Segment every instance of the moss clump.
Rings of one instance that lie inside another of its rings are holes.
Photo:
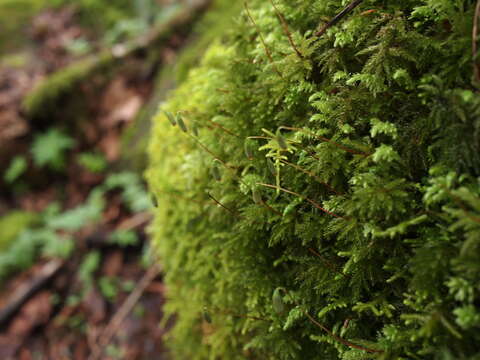
[[[150,145],[150,167],[146,176],[158,203],[152,233],[165,270],[168,289],[167,313],[177,315],[169,344],[178,359],[477,359],[480,355],[480,261],[480,160],[479,156],[480,100],[472,80],[471,39],[474,2],[438,0],[390,2],[365,1],[319,38],[313,34],[342,9],[338,1],[275,1],[281,17],[269,1],[251,0],[250,10],[235,18],[228,35],[211,46],[200,65],[161,108],[155,119]],[[164,112],[182,117],[188,132],[171,125]]]

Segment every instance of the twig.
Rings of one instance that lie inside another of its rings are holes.
[[[476,5],[473,25],[472,36],[472,53],[473,65],[474,75],[475,81],[480,83],[480,66],[477,61],[478,51],[477,39],[478,37],[478,29],[480,13],[480,0],[477,0],[477,4]]]
[[[122,230],[127,231],[132,230],[141,226],[149,222],[152,218],[152,214],[148,211],[144,211],[136,214],[133,216],[120,223],[117,227],[118,230]]]
[[[16,289],[6,305],[0,310],[0,326],[3,326],[20,307],[34,294],[53,277],[64,264],[64,260],[54,259],[45,264],[38,272],[38,274],[27,284],[25,284]]]
[[[93,349],[92,353],[87,360],[96,360],[101,359],[105,346],[109,343],[125,319],[132,310],[141,297],[148,286],[155,278],[159,273],[159,269],[154,265],[147,271],[134,290],[125,301],[113,317],[100,336],[97,346]]]
[[[271,3],[275,11],[277,16],[279,19],[285,33],[293,49],[297,56],[301,59],[303,59],[303,55],[301,53],[298,49],[295,43],[289,30],[288,24],[285,19],[283,15],[278,9],[275,4],[273,0],[270,0]]]
[[[300,194],[290,190],[274,185],[261,183],[257,183],[257,185],[268,187],[273,189],[277,189],[284,192],[297,196],[303,199],[304,199],[310,203],[316,208],[320,210],[325,213],[337,218],[346,219],[346,218],[331,212],[322,207],[317,203],[315,201],[308,198]]]
[[[260,30],[260,29],[253,18],[248,7],[247,0],[246,2],[245,0],[244,5],[247,15],[252,23],[255,27],[256,28],[259,35],[266,54],[273,68],[278,75],[282,78],[283,78],[283,76],[275,65],[274,62],[271,52],[266,43]]]
[[[318,31],[315,34],[315,36],[319,37],[323,35],[328,29],[336,24],[345,16],[363,2],[363,0],[354,0],[348,5],[339,13],[331,20],[326,24]]]

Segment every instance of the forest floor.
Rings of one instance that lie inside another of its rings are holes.
[[[130,170],[131,159],[125,161],[125,132],[130,130],[155,93],[155,80],[160,64],[171,63],[180,47],[185,43],[185,35],[172,34],[165,45],[155,51],[154,61],[146,61],[146,55],[141,53],[124,60],[120,70],[95,75],[75,87],[43,117],[31,116],[25,112],[24,100],[39,83],[82,58],[81,47],[85,39],[89,41],[90,53],[95,50],[94,34],[77,22],[75,8],[64,7],[53,10],[45,10],[35,16],[26,27],[28,46],[15,53],[0,57],[0,162],[3,170],[0,182],[0,226],[10,226],[13,218],[22,219],[22,226],[16,230],[11,244],[1,245],[4,240],[0,234],[0,359],[72,359],[76,360],[91,359],[165,359],[167,355],[162,339],[169,325],[161,324],[164,289],[160,271],[149,256],[146,229],[151,218],[150,210],[151,204],[141,176],[142,165]],[[77,99],[81,99],[82,113],[76,113]]]

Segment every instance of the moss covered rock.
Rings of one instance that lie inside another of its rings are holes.
[[[211,45],[202,62],[162,106],[155,118],[149,149],[150,165],[147,175],[151,189],[158,202],[152,234],[164,268],[168,292],[167,312],[176,318],[169,343],[177,359],[474,359],[480,357],[480,187],[479,129],[480,99],[474,77],[471,45],[475,3],[471,1],[432,0],[391,2],[369,0],[363,2],[324,32],[318,31],[343,9],[337,0],[311,1],[252,1],[231,23],[231,29]]]

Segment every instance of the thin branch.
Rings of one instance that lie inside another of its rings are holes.
[[[159,273],[157,266],[152,266],[145,274],[136,287],[112,318],[110,322],[103,331],[99,339],[97,346],[87,360],[96,360],[101,359],[105,346],[109,343],[128,315],[140,299],[148,285],[152,282]]]
[[[344,17],[350,12],[363,2],[363,0],[354,0],[348,5],[339,13],[331,20],[326,24],[318,31],[315,34],[315,36],[319,37],[323,35],[329,28],[335,25]]]
[[[315,201],[308,198],[300,194],[290,190],[274,185],[261,183],[257,183],[257,185],[263,186],[282,191],[299,197],[306,200],[316,208],[325,213],[337,218],[346,219],[346,218],[331,212],[322,207],[317,203]]]
[[[152,215],[150,211],[146,211],[135,214],[134,216],[130,217],[126,220],[122,221],[117,227],[117,230],[122,230],[127,231],[135,229],[146,224],[152,219]]]
[[[294,41],[293,40],[291,33],[289,30],[288,24],[285,19],[283,15],[278,9],[275,4],[273,0],[270,0],[271,3],[273,7],[287,37],[289,41],[289,42],[297,56],[301,59],[303,59],[303,55],[301,53],[298,49]]]
[[[266,54],[273,68],[278,75],[282,78],[283,78],[282,74],[280,72],[276,66],[275,66],[273,58],[270,50],[266,44],[265,39],[264,39],[259,27],[258,26],[252,16],[248,7],[247,0],[246,2],[245,0],[244,5],[247,15],[252,23],[255,27],[256,28],[259,35]]]
[[[12,316],[30,297],[36,293],[50,280],[55,276],[60,269],[65,264],[65,260],[53,259],[42,266],[42,268],[38,270],[32,280],[27,283],[23,284],[13,291],[12,295],[6,304],[2,304],[2,307],[0,311],[0,326],[4,326]]]
[[[474,18],[472,34],[472,53],[473,65],[474,75],[475,81],[480,83],[480,66],[477,59],[478,53],[478,46],[477,42],[478,38],[478,32],[480,12],[480,0],[477,0],[477,1]]]

